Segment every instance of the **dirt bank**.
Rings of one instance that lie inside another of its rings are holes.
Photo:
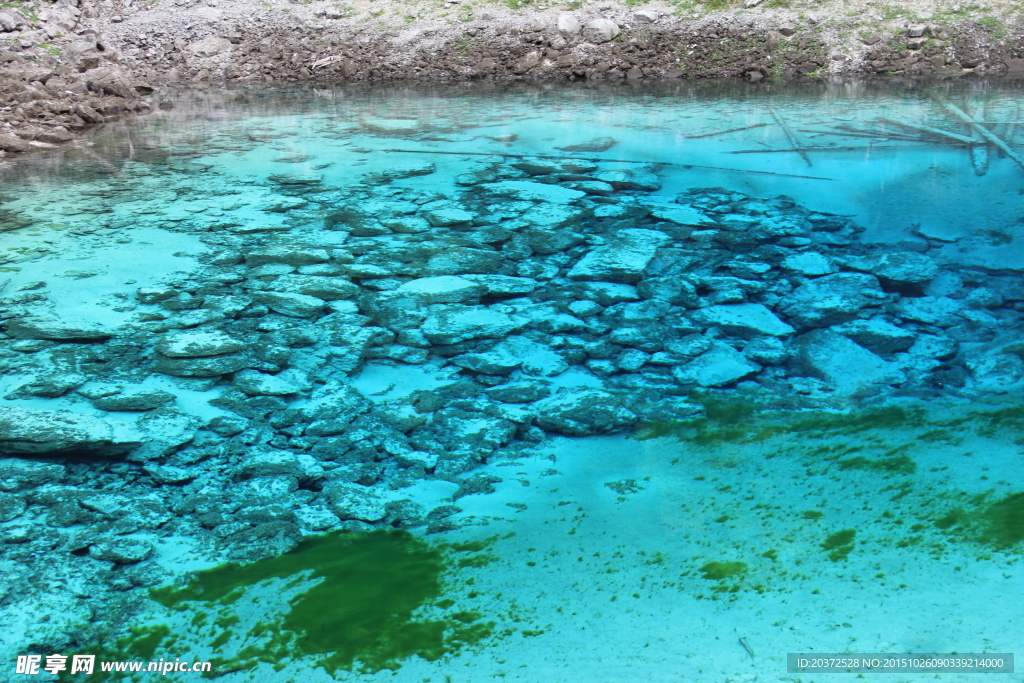
[[[556,81],[578,80],[740,78],[825,78],[842,75],[996,75],[1024,71],[1023,26],[1001,5],[914,3],[894,7],[868,0],[863,3],[825,2],[804,6],[789,0],[747,1],[734,7],[722,2],[626,5],[610,3],[527,4],[521,0],[479,5],[452,0],[435,2],[277,3],[249,0],[159,0],[149,3],[126,0],[45,0],[0,8],[0,154],[12,155],[69,142],[81,131],[117,117],[152,110],[154,87],[164,83],[314,82],[482,79]]]

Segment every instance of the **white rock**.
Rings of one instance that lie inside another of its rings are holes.
[[[557,31],[562,37],[567,39],[576,36],[581,30],[581,23],[571,14],[567,13],[563,13],[558,16],[557,23]]]
[[[234,383],[248,395],[265,395],[278,396],[298,393],[299,388],[290,382],[277,376],[261,373],[255,370],[243,370],[235,374]]]
[[[794,328],[780,320],[772,311],[762,304],[750,303],[740,303],[709,306],[695,311],[691,316],[694,321],[708,325],[719,327],[727,332],[745,337],[760,335],[783,336],[793,333]]]
[[[684,384],[696,384],[703,387],[716,387],[728,385],[761,370],[761,366],[748,359],[741,353],[723,342],[715,342],[709,350],[689,363],[674,369],[673,374],[678,381]]]
[[[604,43],[612,40],[619,35],[620,31],[619,27],[615,22],[605,18],[596,18],[587,23],[583,30],[583,34],[586,39],[593,43]]]
[[[482,286],[468,279],[457,276],[436,276],[416,279],[404,284],[395,291],[396,294],[409,295],[413,297],[422,304],[467,303],[478,300],[485,290]]]
[[[198,56],[214,56],[230,50],[232,45],[228,39],[211,36],[195,42],[188,46],[189,51]]]

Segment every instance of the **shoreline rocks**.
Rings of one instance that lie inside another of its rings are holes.
[[[77,1],[49,5],[32,17],[11,8],[0,14],[0,35],[14,37],[0,55],[0,156],[13,156],[73,141],[77,135],[121,117],[173,106],[172,101],[153,101],[154,87],[163,84],[302,82],[317,83],[489,80],[496,81],[622,81],[733,78],[747,79],[897,75],[914,77],[1024,74],[1024,50],[1017,46],[1022,28],[1007,16],[1004,38],[990,24],[966,21],[906,26],[882,22],[875,41],[857,41],[846,17],[836,14],[805,20],[786,10],[754,10],[687,18],[653,8],[634,12],[623,6],[549,13],[530,9],[471,12],[458,25],[425,15],[411,26],[395,18],[370,24],[365,17],[331,17],[332,8],[295,6],[286,15],[239,0],[223,1],[208,19],[170,10],[161,3],[114,10]],[[609,178],[597,177],[584,186],[564,190],[600,193]],[[455,220],[435,212],[433,220]]]

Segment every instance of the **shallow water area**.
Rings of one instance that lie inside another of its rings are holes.
[[[0,166],[0,537],[10,597],[0,608],[6,655],[92,653],[107,661],[211,660],[213,677],[226,681],[653,680],[784,681],[787,652],[1012,652],[1024,530],[1021,493],[1024,368],[1024,162],[1019,155],[1021,89],[1015,80],[928,83],[672,84],[601,88],[482,84],[176,92],[174,109],[104,130],[66,152]],[[936,673],[933,680],[967,681],[965,673]],[[195,680],[197,673],[171,672],[166,680]],[[46,566],[47,585],[30,580]]]

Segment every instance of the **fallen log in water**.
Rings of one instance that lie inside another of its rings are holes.
[[[587,161],[595,163],[627,163],[669,165],[689,169],[703,169],[727,172],[744,173],[819,180],[836,180],[831,178],[769,171],[731,168],[660,161],[613,159],[582,157],[563,155],[552,155],[509,153],[497,151],[493,152],[466,152],[439,150],[383,149],[382,152],[436,154],[482,156],[494,156],[559,160],[572,160]]]
[[[973,138],[930,126],[920,124],[916,124],[900,121],[896,121],[882,117],[879,120],[889,124],[917,130],[957,141],[963,144],[972,145],[976,142]]]
[[[1004,152],[1024,170],[1024,159],[1010,148],[1004,141],[971,117],[961,109],[955,105],[945,100],[940,96],[934,93],[930,93],[932,98],[945,109],[959,118],[986,139]]]

